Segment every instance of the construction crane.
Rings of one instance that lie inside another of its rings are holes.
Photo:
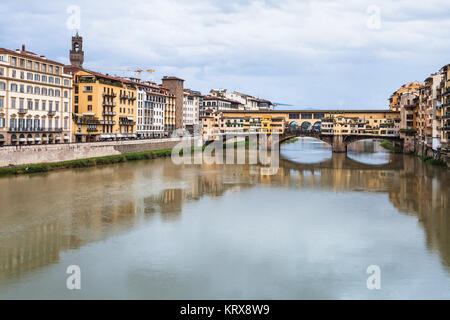
[[[146,73],[153,73],[156,71],[153,69],[145,70],[141,69],[133,70],[135,69],[121,68],[115,68],[97,67],[90,67],[90,69],[96,70],[94,69],[103,70],[120,71],[125,72],[129,72],[136,73],[137,76],[136,79],[141,80],[141,74],[145,72]]]

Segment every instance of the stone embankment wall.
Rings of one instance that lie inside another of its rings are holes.
[[[129,153],[167,149],[172,149],[180,142],[180,138],[171,138],[169,139],[139,140],[135,141],[125,141],[103,142],[67,144],[41,145],[19,146],[12,146],[0,147],[0,167],[16,166],[32,164],[49,163],[98,157],[108,156]]]

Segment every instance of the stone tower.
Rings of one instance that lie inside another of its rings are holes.
[[[70,51],[70,59],[71,65],[75,67],[82,68],[82,67],[84,60],[84,52],[82,46],[83,42],[83,38],[79,36],[78,31],[74,37],[72,37],[72,48]]]

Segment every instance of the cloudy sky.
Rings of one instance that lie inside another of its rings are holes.
[[[85,66],[107,73],[126,75],[107,68],[131,68],[156,69],[156,73],[146,77],[158,81],[164,75],[175,75],[186,79],[186,86],[206,93],[212,88],[226,88],[240,91],[281,103],[290,104],[295,108],[338,108],[342,109],[385,108],[390,94],[405,82],[421,80],[450,62],[450,0],[335,0],[273,0],[265,1],[173,0],[81,1],[49,0],[23,1],[1,1],[0,6],[0,47],[15,49],[25,43],[28,50],[68,64],[71,35],[79,22],[79,32],[84,38]]]

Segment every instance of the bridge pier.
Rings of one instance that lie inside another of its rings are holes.
[[[344,136],[342,135],[333,135],[331,138],[332,142],[331,140],[332,152],[335,153],[346,153],[347,151],[347,145],[344,141]]]

